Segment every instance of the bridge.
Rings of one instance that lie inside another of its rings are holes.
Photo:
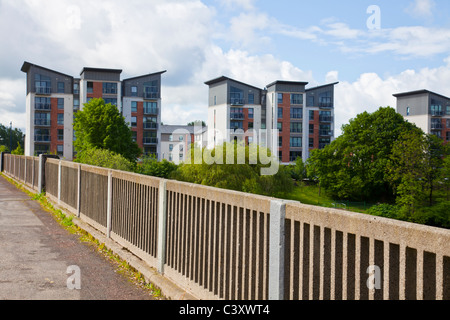
[[[194,297],[201,299],[284,300],[450,300],[450,230],[421,225],[335,209],[312,206],[290,201],[164,179],[70,162],[44,156],[30,157],[2,154],[0,165],[4,174],[37,193],[44,192],[48,199],[96,230],[107,239],[126,249],[157,271],[159,275],[171,281]]]

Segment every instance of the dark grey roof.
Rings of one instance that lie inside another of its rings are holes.
[[[314,87],[308,88],[307,87],[306,91],[310,91],[316,89],[322,88],[324,87],[337,85],[340,82],[334,82],[332,83],[326,84]]]
[[[239,81],[233,79],[225,76],[221,76],[221,77],[216,78],[205,82],[206,85],[211,85],[217,83],[223,82],[229,80],[246,86],[254,88],[258,90],[262,90],[262,89],[252,85]]]
[[[440,94],[424,89],[420,90],[412,91],[401,93],[393,94],[393,96],[397,98],[402,97],[415,95],[422,94],[433,94],[438,96],[442,98],[450,100],[450,98]]]
[[[288,85],[305,85],[305,87],[308,83],[309,82],[297,81],[291,81],[281,80],[277,80],[271,83],[266,86],[268,88],[272,86],[277,84]]]
[[[136,79],[141,78],[152,76],[165,73],[168,71],[166,70],[158,72],[157,72],[144,75],[128,78],[123,80],[123,81],[127,81]]]
[[[33,66],[44,70],[49,71],[53,73],[59,74],[70,78],[73,78],[73,76],[62,73],[61,72],[46,68],[29,62],[25,61],[22,66],[21,69],[22,72],[27,73],[28,73],[29,69]]]
[[[100,72],[117,73],[122,73],[122,70],[120,69],[116,69],[102,68],[84,67],[80,73],[80,75],[87,71],[90,72]]]

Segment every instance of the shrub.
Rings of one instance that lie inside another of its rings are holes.
[[[78,153],[75,162],[96,166],[125,171],[133,171],[134,167],[133,163],[121,155],[109,150],[104,149],[91,148]]]
[[[177,169],[177,165],[164,159],[160,162],[153,156],[145,156],[142,160],[142,162],[137,165],[136,172],[140,174],[148,175],[158,177],[165,178],[169,178],[172,172]]]

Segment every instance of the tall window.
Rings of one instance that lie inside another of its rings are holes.
[[[254,117],[254,110],[253,108],[249,108],[248,111],[248,117],[249,119],[253,119]]]
[[[58,82],[57,87],[57,92],[60,93],[65,93],[65,83],[63,82]]]
[[[131,96],[132,96],[136,97],[138,93],[138,90],[137,86],[131,86]]]
[[[309,120],[314,120],[314,112],[315,111],[311,110],[309,112]]]
[[[57,124],[60,125],[64,125],[64,114],[62,113],[58,113],[57,116]]]
[[[230,119],[244,119],[243,108],[230,108]]]
[[[144,125],[144,129],[157,129],[158,127],[157,121],[157,117],[144,117],[143,120]]]
[[[301,94],[291,94],[291,99],[290,103],[293,104],[303,104],[303,95]]]
[[[143,84],[144,88],[144,98],[147,99],[155,99],[159,98],[159,85],[158,80],[154,80],[152,81],[146,82]]]
[[[283,108],[279,107],[278,108],[278,119],[282,119],[283,117]]]
[[[93,89],[94,85],[93,87],[93,82],[87,82],[87,93],[93,93]]]
[[[104,82],[103,85],[103,93],[106,94],[117,94],[117,83],[112,83]]]
[[[303,111],[302,108],[292,108],[291,107],[290,112],[291,119],[301,119],[303,115]]]
[[[253,93],[249,93],[248,96],[248,104],[254,104],[254,95]]]
[[[230,88],[230,104],[235,105],[243,105],[244,103],[244,94],[243,90],[232,86]]]
[[[157,102],[144,102],[144,114],[156,114],[158,113]]]
[[[131,117],[131,127],[137,127],[137,117]]]
[[[302,138],[300,137],[290,137],[290,147],[302,147]]]
[[[131,101],[131,112],[133,113],[137,112],[137,101]]]
[[[58,98],[57,101],[57,107],[58,109],[62,109],[63,111],[64,107],[64,99],[62,98]]]
[[[50,94],[51,92],[51,78],[47,76],[44,76],[39,74],[35,74],[35,85],[36,93],[41,94]]]
[[[302,133],[302,123],[300,122],[291,122],[290,125],[290,132],[293,133]]]
[[[327,91],[319,94],[319,107],[323,107],[325,108],[329,107],[333,107],[332,98],[332,93],[331,91]]]

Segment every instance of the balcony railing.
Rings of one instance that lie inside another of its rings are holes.
[[[51,136],[49,135],[35,135],[34,137],[34,141],[37,142],[51,142]]]
[[[158,139],[156,138],[150,137],[152,138],[145,138],[144,136],[143,140],[143,144],[145,145],[152,144],[156,144],[158,143]]]
[[[245,118],[243,113],[234,113],[230,114],[230,119],[233,120],[244,120],[244,118]]]
[[[154,115],[158,114],[159,110],[159,108],[145,108],[143,109],[144,114],[152,114],[150,115],[156,114]]]
[[[333,108],[333,103],[331,102],[319,102],[319,108]]]
[[[244,105],[245,103],[244,99],[236,98],[230,98],[230,104],[233,105]]]
[[[331,122],[333,121],[333,117],[331,116],[320,116],[319,119],[320,122]]]
[[[443,127],[442,123],[431,123],[431,129],[443,129]]]
[[[51,125],[51,121],[46,119],[35,119],[34,123],[36,127],[37,126],[49,126]]]
[[[158,129],[158,124],[156,123],[144,123],[143,126],[144,129]]]
[[[49,95],[51,94],[51,87],[47,87],[39,86],[37,87],[36,88],[36,94]]]
[[[444,112],[439,110],[431,110],[431,115],[434,116],[443,116],[444,114]]]
[[[145,100],[146,99],[149,100],[158,99],[159,97],[159,93],[155,92],[144,92],[143,96]]]
[[[36,103],[35,106],[35,110],[51,110],[51,104],[49,103]]]
[[[319,130],[319,135],[322,136],[332,136],[333,134],[333,132],[328,130]]]

